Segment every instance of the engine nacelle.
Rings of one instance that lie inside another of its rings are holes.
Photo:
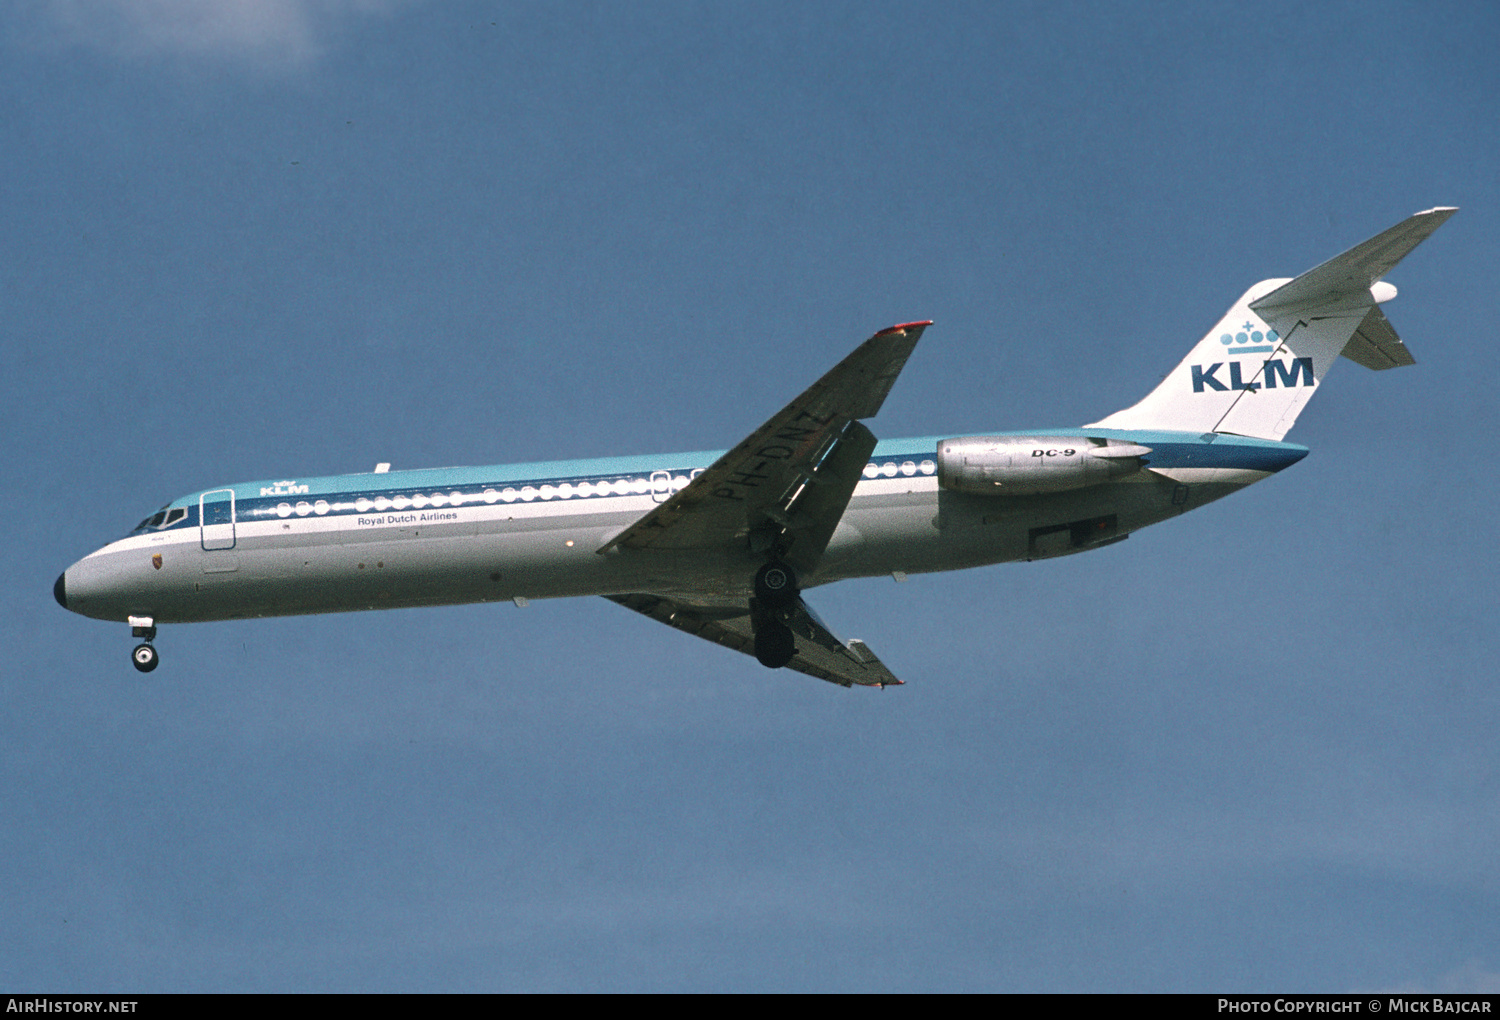
[[[1060,492],[1096,485],[1138,472],[1151,448],[1115,440],[1077,436],[975,436],[944,440],[938,444],[937,469],[940,485],[953,491],[987,495],[1029,495]]]

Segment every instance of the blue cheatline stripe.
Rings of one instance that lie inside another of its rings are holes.
[[[237,519],[248,520],[407,510],[438,511],[450,506],[604,498],[653,492],[652,474],[665,471],[677,480],[713,463],[723,452],[709,452],[460,468],[448,468],[255,482],[235,485]],[[987,433],[996,436],[1084,436],[1119,439],[1151,447],[1148,465],[1156,467],[1214,467],[1278,471],[1308,454],[1305,446],[1231,435],[1075,427]],[[866,479],[929,477],[935,474],[935,450],[945,436],[932,436],[880,441],[863,474]],[[185,508],[188,514],[165,531],[198,526],[198,501],[209,488],[177,499],[168,508]],[[458,505],[452,501],[453,492],[461,494]]]

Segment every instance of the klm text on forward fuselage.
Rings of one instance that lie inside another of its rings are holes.
[[[1293,360],[1289,366],[1279,359],[1271,359],[1264,363],[1260,381],[1243,381],[1240,362],[1229,362],[1228,367],[1228,385],[1216,377],[1216,372],[1224,366],[1223,362],[1210,364],[1206,367],[1198,365],[1191,366],[1193,391],[1197,393],[1204,392],[1205,388],[1218,391],[1235,390],[1257,391],[1261,388],[1274,389],[1279,387],[1315,386],[1312,357],[1301,357]]]

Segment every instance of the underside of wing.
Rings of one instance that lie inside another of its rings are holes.
[[[856,685],[881,687],[901,684],[867,646],[859,640],[839,641],[800,599],[787,622],[796,639],[796,653],[785,667],[846,687]],[[749,609],[716,609],[649,594],[607,596],[612,601],[665,624],[723,646],[753,656],[755,637]]]

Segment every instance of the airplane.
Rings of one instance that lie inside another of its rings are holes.
[[[804,591],[845,578],[906,575],[1068,555],[1111,546],[1138,530],[1216,501],[1299,461],[1310,451],[1283,439],[1339,355],[1377,371],[1416,363],[1380,308],[1397,293],[1382,277],[1458,210],[1426,209],[1296,278],[1267,279],[1250,287],[1165,379],[1139,402],[1084,426],[878,441],[862,420],[875,416],[930,321],[910,322],[879,331],[731,450],[428,470],[389,471],[240,483],[194,492],[169,502],[130,531],[65,569],[53,585],[56,602],[76,614],[130,625],[135,669],[150,673],[160,660],[153,642],[160,624],[404,607],[597,595],[664,624],[781,667],[839,684],[881,687],[901,683],[865,642],[839,639],[804,600]]]

